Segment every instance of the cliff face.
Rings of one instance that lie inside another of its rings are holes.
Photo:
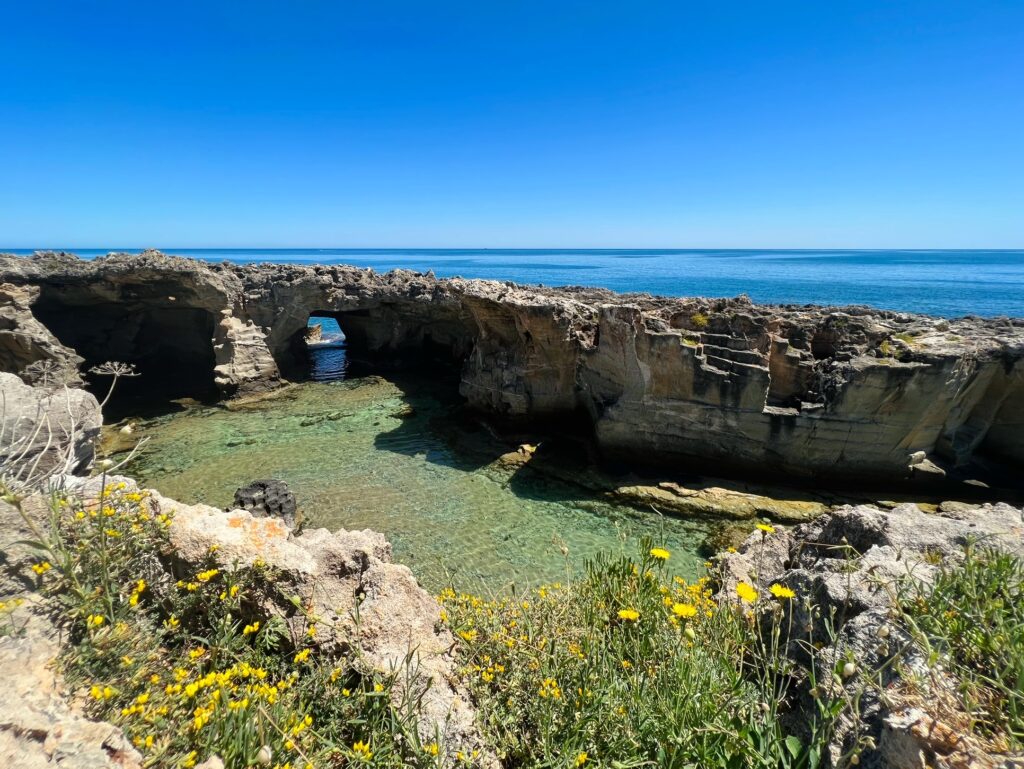
[[[209,264],[151,253],[83,261],[71,255],[0,256],[0,282],[29,288],[26,298],[37,321],[89,364],[108,358],[135,362],[144,372],[234,395],[272,387],[304,366],[304,331],[310,314],[336,316],[354,351],[397,361],[425,352],[443,352],[460,371],[460,392],[474,408],[512,418],[539,419],[585,414],[603,451],[640,461],[686,466],[692,461],[796,475],[896,478],[966,462],[979,452],[1024,465],[1024,320],[970,318],[947,320],[868,309],[754,305],[745,299],[663,299],[591,289],[549,289],[397,271],[383,275],[351,267]],[[0,354],[5,367],[16,371],[22,356]]]

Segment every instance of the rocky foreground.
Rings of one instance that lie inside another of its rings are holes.
[[[698,465],[779,475],[900,480],[911,475],[932,477],[986,455],[1019,466],[1024,462],[1024,320],[966,318],[950,320],[856,307],[758,306],[745,299],[668,299],[576,288],[552,289],[489,281],[449,279],[402,271],[383,274],[351,267],[211,264],[151,252],[83,261],[70,254],[45,253],[28,258],[0,255],[0,369],[20,373],[37,360],[54,360],[77,377],[80,368],[113,359],[136,364],[150,383],[170,381],[184,389],[216,388],[224,396],[260,392],[300,373],[304,360],[306,322],[312,313],[337,317],[353,353],[396,364],[427,352],[459,370],[460,394],[476,409],[505,417],[539,421],[562,417],[587,420],[604,455],[685,469]]]
[[[885,510],[869,506],[844,506],[791,530],[758,529],[741,547],[717,556],[721,601],[728,606],[741,582],[764,593],[769,585],[786,586],[796,595],[786,627],[824,639],[812,649],[796,639],[783,646],[783,654],[804,671],[813,655],[820,670],[843,669],[843,676],[820,684],[856,704],[862,718],[841,722],[828,747],[825,766],[865,765],[891,769],[986,769],[1021,766],[1024,758],[1005,755],[969,732],[969,719],[955,706],[955,684],[939,661],[927,658],[901,621],[896,601],[899,585],[909,578],[928,588],[941,565],[957,564],[972,541],[1024,556],[1024,511],[1011,506],[950,503],[929,514],[912,504]],[[147,576],[154,590],[215,561],[225,570],[261,562],[273,568],[286,601],[257,607],[263,621],[277,616],[300,638],[309,615],[322,622],[315,646],[328,657],[342,648],[355,649],[366,664],[383,673],[405,670],[403,689],[417,694],[416,728],[426,739],[441,739],[441,765],[457,765],[456,755],[473,753],[484,766],[498,766],[480,735],[475,705],[460,679],[453,652],[459,642],[443,624],[438,605],[406,567],[391,563],[389,545],[381,533],[316,530],[295,534],[283,520],[177,502],[152,491],[140,495],[151,513],[170,516],[171,558],[154,564]],[[15,483],[9,456],[1,457],[6,498],[0,501],[0,675],[7,684],[0,708],[0,758],[6,766],[138,767],[143,759],[117,727],[82,715],[83,692],[68,691],[54,664],[64,642],[64,631],[37,586],[39,551],[30,545],[51,523],[51,495],[44,489],[55,486],[95,506],[102,482],[135,493],[131,479],[73,476],[59,471],[85,469],[79,425],[91,425],[99,409],[92,396],[77,390],[76,410],[60,409],[62,389],[29,388],[4,374],[4,394],[15,393],[22,417],[6,425],[7,443],[21,441],[25,457],[42,476],[23,475],[43,491]],[[814,714],[817,695],[805,675],[796,674],[789,723],[799,737]],[[44,442],[33,427],[42,422],[54,427]]]

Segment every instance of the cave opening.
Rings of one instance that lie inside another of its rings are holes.
[[[450,381],[456,391],[463,364],[472,347],[468,329],[456,321],[406,317],[392,308],[379,308],[343,311],[315,310],[310,313],[306,326],[296,334],[291,345],[294,359],[303,370],[291,372],[299,377],[317,381],[339,381],[363,376],[402,373],[414,378],[436,381]]]
[[[171,401],[184,398],[206,401],[216,399],[218,392],[214,379],[216,362],[213,346],[215,319],[209,311],[198,307],[176,306],[174,297],[169,295],[159,304],[125,302],[123,298],[102,299],[93,291],[72,291],[44,286],[32,309],[35,316],[66,346],[75,350],[85,361],[81,368],[88,389],[101,401],[110,389],[111,377],[89,372],[92,368],[111,361],[131,364],[139,375],[120,379],[105,411],[108,419],[116,422],[121,416],[163,409]]]

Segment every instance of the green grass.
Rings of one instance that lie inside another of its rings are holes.
[[[264,565],[235,569],[217,568],[212,559],[176,581],[169,578],[163,566],[173,563],[166,516],[152,514],[142,495],[117,486],[106,490],[101,503],[91,504],[54,496],[52,525],[39,544],[46,554],[34,567],[43,588],[60,610],[69,641],[60,663],[70,689],[83,692],[88,715],[118,723],[144,757],[146,766],[188,768],[215,754],[230,768],[264,765],[280,769],[371,764],[378,767],[437,766],[437,746],[420,743],[401,698],[392,696],[398,681],[362,665],[357,650],[336,658],[326,657],[315,644],[317,625],[310,617],[303,636],[291,637],[283,620],[266,608],[273,605],[301,613],[302,609],[278,589],[276,575]]]
[[[449,624],[464,641],[460,656],[464,676],[470,681],[487,734],[508,766],[537,767],[596,766],[609,767],[782,767],[814,764],[809,748],[786,734],[780,723],[780,701],[784,700],[789,666],[772,646],[778,635],[761,636],[755,616],[765,611],[777,620],[770,625],[777,630],[783,619],[782,600],[763,595],[756,611],[750,604],[718,608],[707,577],[691,584],[668,576],[661,559],[646,553],[641,559],[599,558],[590,564],[584,577],[570,584],[548,586],[522,596],[489,601],[450,590],[441,596]]]
[[[447,589],[440,597],[443,621],[454,631],[459,675],[474,697],[484,738],[506,767],[626,767],[810,769],[819,765],[837,717],[857,718],[857,695],[829,683],[839,680],[843,659],[835,670],[798,670],[780,649],[782,637],[813,647],[831,639],[801,638],[789,621],[791,602],[807,600],[777,585],[741,585],[732,600],[720,603],[712,596],[714,573],[690,583],[670,575],[671,554],[647,542],[638,558],[599,556],[573,581],[489,600]],[[150,510],[145,495],[115,485],[95,504],[55,495],[49,528],[39,532],[41,555],[34,574],[63,621],[68,642],[60,662],[69,690],[77,691],[89,715],[119,724],[152,767],[191,767],[216,753],[229,767],[438,767],[445,756],[444,746],[422,742],[415,729],[415,703],[402,696],[406,683],[362,663],[356,642],[331,655],[316,644],[318,624],[281,586],[279,575],[263,564],[231,569],[216,565],[214,556],[182,573],[168,538],[169,519]],[[930,594],[920,586],[907,589],[903,605],[922,642],[962,680],[961,695],[980,732],[1014,746],[1024,745],[1024,568],[1019,559],[972,547],[963,566],[943,570]],[[783,727],[794,678],[805,675],[819,709],[802,743]],[[459,755],[458,764],[475,766],[479,756]],[[281,615],[304,620],[290,631]],[[762,537],[775,536],[771,525],[758,524]],[[843,760],[851,761],[861,747],[859,742]],[[18,630],[3,619],[4,633]]]
[[[986,737],[1004,739],[1012,749],[1024,749],[1024,563],[1020,558],[991,549],[972,545],[967,548],[964,564],[942,569],[931,589],[915,584],[904,598],[907,612],[922,642],[932,649],[932,664],[940,662],[959,679],[962,705],[973,720],[975,730]]]

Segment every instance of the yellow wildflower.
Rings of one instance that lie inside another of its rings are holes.
[[[767,535],[775,533],[775,529],[772,525],[764,523],[758,523],[755,527]]]
[[[429,755],[433,756],[437,756],[439,752],[439,745],[435,742],[429,744],[424,747],[424,751]]]
[[[367,742],[358,741],[353,744],[352,750],[356,757],[356,758],[367,761],[371,759],[373,754]]]
[[[580,767],[586,764],[588,760],[588,753],[585,751],[581,751],[577,756],[574,763],[574,767]]]
[[[90,614],[86,619],[86,623],[88,627],[99,627],[105,623],[105,617],[101,615],[96,615]]]
[[[32,565],[31,568],[38,576],[41,576],[51,569],[52,565],[47,561],[43,561]]]
[[[672,611],[675,616],[683,618],[688,618],[696,616],[698,612],[697,608],[691,604],[675,602],[672,606]]]
[[[639,612],[631,608],[627,608],[618,611],[618,617],[623,620],[628,621],[632,621],[634,622],[638,620],[640,616]]]
[[[259,630],[261,622],[257,621],[253,623],[246,625],[243,629],[243,635],[250,635],[255,633]]]
[[[784,600],[795,598],[795,592],[789,588],[779,584],[774,584],[770,587],[770,591],[777,599]]]
[[[746,602],[752,603],[757,600],[758,592],[750,585],[744,582],[737,583],[736,592],[740,599]]]
[[[311,648],[305,648],[296,654],[293,659],[293,662],[297,664],[305,662],[311,654]]]
[[[658,547],[650,549],[650,555],[658,560],[664,561],[668,560],[670,556],[670,552],[666,549]]]

